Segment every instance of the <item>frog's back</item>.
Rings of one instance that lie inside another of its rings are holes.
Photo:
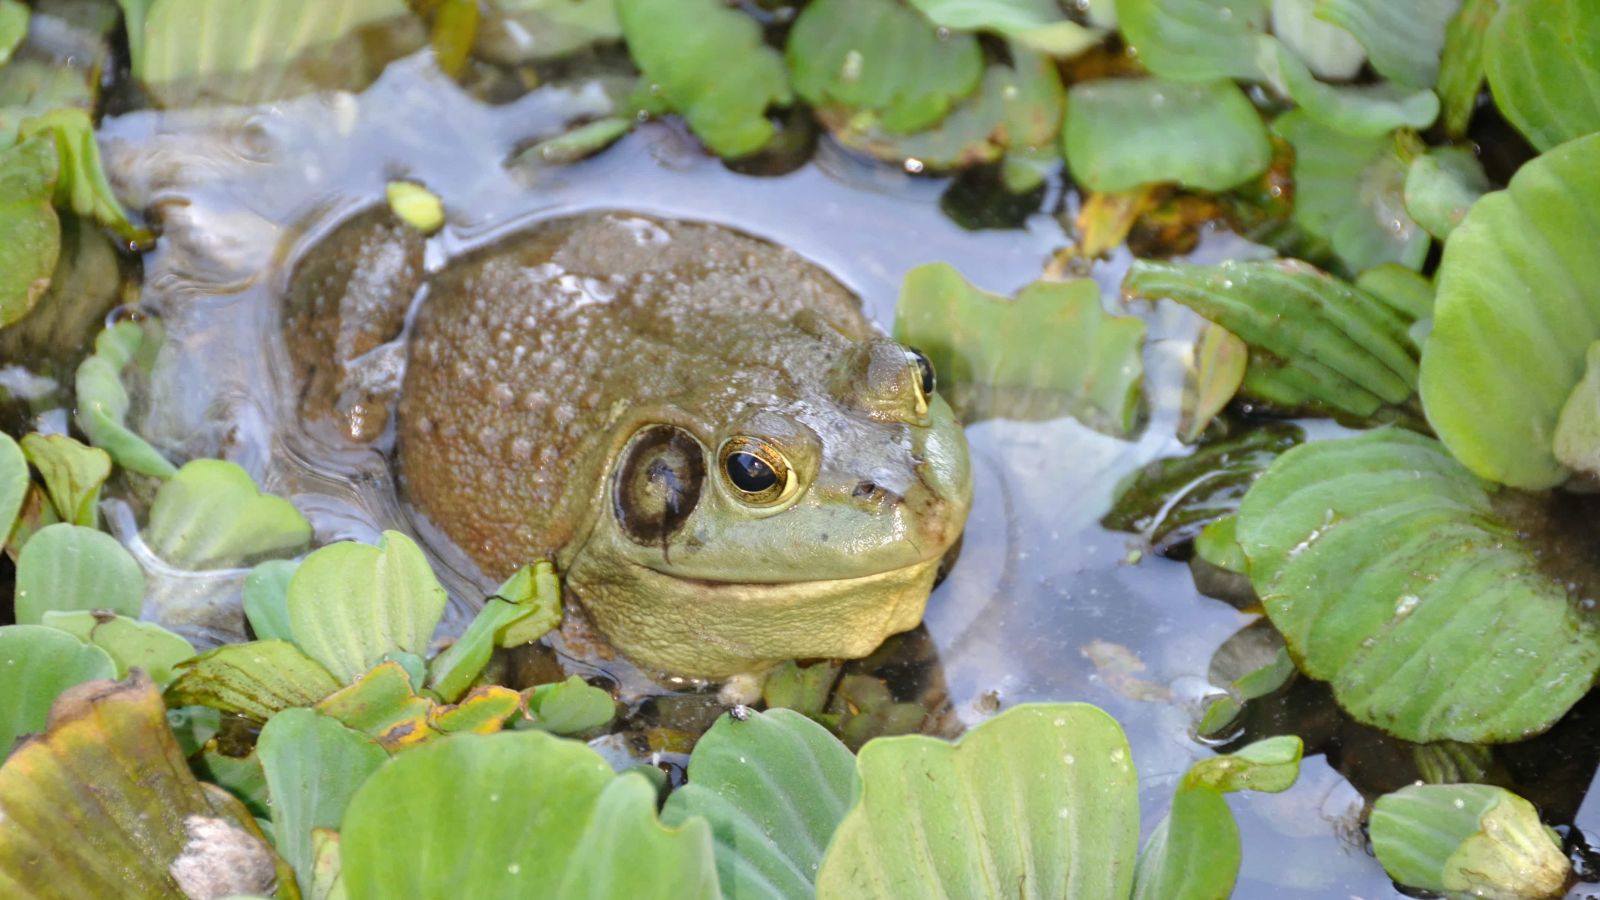
[[[788,402],[806,389],[847,342],[865,339],[873,332],[855,297],[825,272],[792,252],[720,226],[655,220],[623,212],[555,219],[454,263],[432,278],[414,325],[397,433],[401,474],[408,497],[493,577],[503,577],[529,559],[558,553],[588,518],[616,436],[613,424],[630,408],[667,405],[698,421],[724,421],[751,404]]]

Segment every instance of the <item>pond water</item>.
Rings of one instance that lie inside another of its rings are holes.
[[[945,182],[857,161],[824,143],[811,163],[777,178],[735,174],[670,125],[649,123],[597,157],[563,167],[509,162],[517,149],[559,132],[574,118],[609,112],[611,102],[598,83],[555,83],[500,106],[481,104],[416,57],[394,64],[364,93],[310,97],[250,110],[134,112],[106,119],[101,135],[109,172],[131,205],[155,210],[166,231],[145,261],[144,305],[162,319],[169,339],[151,381],[142,433],[175,456],[219,455],[241,463],[269,490],[290,496],[315,524],[319,541],[374,538],[385,527],[415,532],[379,449],[352,451],[307,431],[298,420],[278,330],[277,303],[303,250],[354,212],[381,202],[386,182],[399,177],[421,181],[443,198],[450,224],[427,244],[429,268],[540,219],[586,209],[621,209],[725,223],[792,248],[829,270],[862,296],[873,319],[888,328],[903,275],[922,262],[948,261],[981,288],[1007,294],[1036,279],[1069,237],[1056,215],[1035,213],[1021,229],[966,231],[939,209]],[[1093,269],[1108,309],[1139,314],[1148,321],[1145,427],[1131,440],[1112,439],[1068,419],[1038,422],[985,419],[968,428],[975,468],[975,506],[957,561],[930,601],[923,631],[913,635],[934,658],[918,678],[949,696],[943,731],[978,722],[996,707],[1034,700],[1090,702],[1111,712],[1127,731],[1141,778],[1146,832],[1163,816],[1178,776],[1213,748],[1194,737],[1214,652],[1258,617],[1199,593],[1186,564],[1143,551],[1136,537],[1099,527],[1119,479],[1154,459],[1186,452],[1174,435],[1185,364],[1198,320],[1174,305],[1124,307],[1116,289],[1130,259],[1123,251]],[[1281,795],[1232,795],[1245,851],[1236,897],[1382,897],[1396,891],[1366,849],[1360,819],[1364,798],[1415,779],[1414,748],[1381,738],[1343,718],[1316,685],[1302,684],[1245,716],[1251,738],[1291,730],[1306,737],[1307,754],[1297,786]],[[1513,781],[1547,812],[1600,828],[1600,810],[1574,810],[1594,769],[1594,710],[1586,703],[1540,746],[1499,754]],[[201,639],[226,636],[211,604],[221,594],[203,587],[168,600],[164,613]],[[436,566],[464,612],[482,592],[458,557],[434,543]],[[652,687],[624,665],[574,658],[569,669],[608,675],[636,699]],[[1204,261],[1263,253],[1239,238],[1208,234],[1194,255]],[[1043,207],[1071,209],[1075,199],[1053,186]]]

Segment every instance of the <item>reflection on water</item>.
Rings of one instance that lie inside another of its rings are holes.
[[[451,221],[425,251],[429,269],[535,219],[586,209],[617,208],[726,223],[793,248],[824,266],[861,295],[874,319],[887,326],[904,272],[923,262],[948,261],[979,287],[1008,294],[1038,276],[1051,253],[1069,241],[1055,217],[1035,214],[1023,230],[967,232],[938,209],[942,183],[859,163],[827,148],[811,163],[783,177],[755,178],[732,173],[667,125],[649,125],[595,159],[562,168],[507,167],[517,148],[559,132],[572,118],[605,114],[611,102],[597,84],[555,84],[498,107],[479,105],[417,58],[396,64],[365,94],[300,99],[256,110],[129,114],[106,123],[107,161],[125,196],[161,217],[165,237],[146,261],[145,303],[162,314],[170,339],[153,381],[153,414],[142,429],[177,456],[218,454],[246,465],[268,489],[289,495],[317,526],[319,540],[373,539],[382,528],[411,529],[378,451],[335,447],[298,427],[277,328],[276,302],[301,251],[353,211],[380,201],[385,182],[398,176],[420,181],[442,196]],[[1154,459],[1182,451],[1173,434],[1187,338],[1196,324],[1186,311],[1166,305],[1135,310],[1151,324],[1146,364],[1150,424],[1133,440],[1112,439],[1069,420],[1025,423],[991,419],[971,426],[976,502],[959,560],[929,603],[926,624],[954,715],[969,725],[1001,703],[1076,699],[1105,707],[1126,727],[1141,774],[1147,831],[1164,812],[1177,776],[1211,749],[1192,739],[1213,651],[1254,617],[1197,593],[1185,565],[1138,552],[1137,541],[1098,526],[1120,477]],[[1324,757],[1311,757],[1297,786],[1283,795],[1233,795],[1246,849],[1238,896],[1392,896],[1393,888],[1366,851],[1359,827],[1362,796]],[[462,560],[446,552],[436,558],[447,586],[459,597],[481,596]],[[1093,272],[1112,308],[1128,258],[1121,252]],[[1219,237],[1202,244],[1199,257],[1212,260],[1252,249]],[[654,704],[700,704],[712,716],[721,708],[703,699],[668,697]],[[1324,696],[1315,701],[1320,714],[1340,719]]]

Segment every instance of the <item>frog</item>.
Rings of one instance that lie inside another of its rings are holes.
[[[401,493],[423,535],[438,534],[469,557],[491,584],[536,559],[552,559],[586,617],[612,647],[643,668],[676,676],[717,679],[797,658],[859,658],[920,623],[942,561],[956,547],[973,501],[966,437],[926,356],[880,332],[857,297],[829,272],[794,251],[724,225],[613,209],[549,217],[426,272],[420,237],[376,212],[358,228],[340,228],[291,278],[283,328],[297,372],[303,416],[337,423],[350,441],[387,440]]]

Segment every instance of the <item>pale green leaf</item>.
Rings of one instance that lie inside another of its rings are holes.
[[[1484,43],[1489,26],[1500,5],[1500,0],[1463,0],[1458,11],[1446,28],[1436,91],[1441,100],[1443,125],[1448,136],[1455,139],[1465,136],[1485,77]]]
[[[1404,3],[1396,3],[1389,0],[1317,0],[1317,15],[1344,28],[1358,40],[1365,49],[1374,69],[1381,75],[1402,85],[1417,88],[1432,88],[1438,79],[1440,54],[1444,45],[1446,26],[1461,4],[1461,0],[1414,0]]]
[[[1141,63],[1158,77],[1182,81],[1211,81],[1219,79],[1261,80],[1260,40],[1267,21],[1266,0],[1240,0],[1221,4],[1215,0],[1117,0],[1117,16],[1124,38],[1138,53]]]
[[[144,245],[152,240],[151,232],[132,224],[114,193],[103,169],[91,119],[87,111],[76,107],[53,110],[23,121],[19,128],[19,138],[24,141],[37,136],[47,136],[53,140],[60,162],[54,197],[56,205],[70,209],[80,216],[91,218],[112,229],[127,242]]]
[[[1589,347],[1584,377],[1573,391],[1563,406],[1554,438],[1553,451],[1556,459],[1569,468],[1591,475],[1600,475],[1600,339]]]
[[[1410,269],[1395,263],[1387,263],[1363,271],[1356,281],[1356,286],[1388,306],[1404,319],[1414,322],[1432,317],[1434,294],[1433,284],[1429,279]]]
[[[1389,875],[1403,886],[1458,896],[1534,899],[1560,895],[1568,880],[1572,865],[1554,837],[1540,820],[1537,810],[1527,800],[1500,787],[1479,784],[1411,785],[1378,798],[1371,813],[1370,832],[1374,852]]]
[[[430,687],[445,701],[454,701],[465,693],[482,672],[496,646],[512,647],[536,641],[559,624],[562,614],[559,582],[552,564],[546,560],[521,568],[490,597],[455,643],[436,657],[429,666],[428,681]]]
[[[65,631],[105,651],[116,665],[116,677],[124,679],[135,666],[146,672],[158,687],[164,687],[174,679],[176,666],[196,656],[194,648],[187,640],[153,623],[142,622],[120,615],[111,616],[91,611],[49,611],[42,616],[42,624]]]
[[[1211,422],[1229,403],[1240,388],[1245,375],[1248,358],[1248,346],[1240,339],[1216,323],[1208,323],[1195,346],[1193,362],[1187,373],[1180,413],[1179,436],[1185,443],[1192,443],[1198,440]]]
[[[1439,147],[1414,159],[1406,176],[1404,191],[1405,207],[1409,216],[1431,234],[1441,240],[1445,240],[1464,219],[1476,199],[1489,190],[1489,181],[1473,150],[1463,147]]]
[[[264,640],[219,647],[177,667],[178,677],[166,693],[172,705],[203,705],[264,722],[283,709],[312,706],[339,689],[339,684],[329,672],[289,642],[278,640]]]
[[[1487,77],[1499,109],[1539,150],[1549,150],[1557,145],[1600,130],[1600,5],[1588,0],[1504,0],[1489,29],[1484,50]]]
[[[27,734],[43,731],[53,702],[63,690],[83,682],[114,677],[115,667],[110,657],[100,648],[88,645],[71,635],[53,628],[36,625],[0,625],[0,695],[6,699],[0,706],[0,760],[9,754],[16,739]]]
[[[1320,79],[1345,80],[1355,76],[1366,61],[1366,51],[1350,32],[1328,21],[1317,18],[1318,0],[1272,0],[1271,9],[1272,30],[1275,36],[1306,63],[1307,67]]]
[[[311,538],[311,526],[286,499],[261,493],[248,473],[235,463],[212,459],[196,459],[184,465],[158,489],[143,535],[150,548],[167,563],[184,569],[201,570],[249,565],[265,557],[294,555],[305,549]]]
[[[56,187],[59,162],[53,144],[48,138],[40,138],[0,151],[0,328],[25,316],[44,294],[49,285],[60,250],[59,220],[50,200]]]
[[[0,66],[7,65],[13,52],[26,36],[30,15],[30,8],[19,0],[0,0]]]
[[[1011,39],[1033,50],[1057,57],[1075,56],[1100,42],[1104,35],[1099,30],[1082,26],[1066,18],[1059,4],[1051,0],[910,0],[911,4],[937,25],[954,30],[990,31]]]
[[[145,576],[131,554],[110,535],[92,529],[60,522],[36,532],[23,548],[17,559],[15,603],[16,621],[23,624],[37,624],[48,610],[106,610],[131,617],[138,617],[144,601]]]
[[[287,560],[270,560],[256,565],[245,579],[242,596],[243,609],[255,637],[262,640],[292,640],[287,601],[288,583],[298,566],[298,562]]]
[[[1378,137],[1399,128],[1424,129],[1438,117],[1439,99],[1430,89],[1413,89],[1386,82],[1361,85],[1330,85],[1317,79],[1300,59],[1279,42],[1264,39],[1260,47],[1260,64],[1264,79],[1300,106],[1303,113],[1325,126],[1343,134],[1360,137]]]
[[[98,525],[98,502],[101,488],[110,474],[112,460],[103,450],[88,447],[65,435],[46,435],[35,433],[24,436],[20,446],[31,464],[39,471],[53,505],[62,521],[93,528]]]
[[[563,57],[596,43],[620,39],[622,32],[616,9],[616,0],[497,0],[485,13],[473,46],[473,54],[496,63],[511,66]]]
[[[563,735],[580,734],[600,727],[610,722],[616,716],[616,702],[608,691],[588,684],[579,676],[574,675],[561,682],[538,685],[528,693],[527,702],[529,721],[526,727]]]
[[[95,352],[79,365],[75,380],[77,401],[76,420],[93,445],[106,450],[117,464],[132,471],[161,478],[171,477],[177,470],[158,451],[124,424],[131,401],[121,379],[121,372],[149,338],[140,322],[122,321],[100,332],[95,341]]]
[[[30,486],[29,470],[24,454],[16,441],[4,432],[0,432],[0,549],[3,549],[10,535]]]

